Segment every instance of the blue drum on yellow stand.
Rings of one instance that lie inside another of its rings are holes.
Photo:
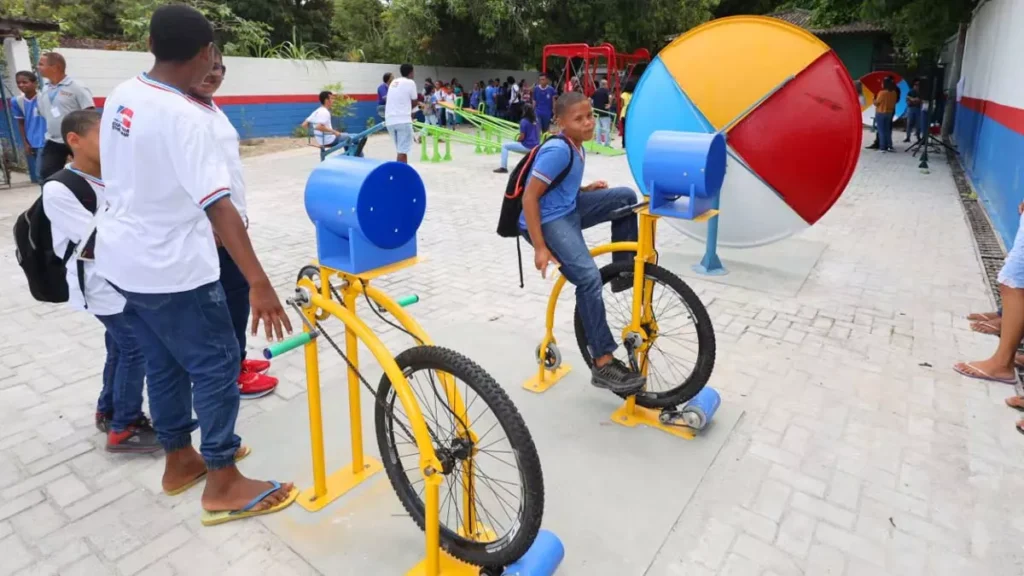
[[[315,227],[319,262],[322,266],[354,274],[382,267],[415,257],[417,252],[416,233],[424,217],[426,205],[425,186],[414,169],[406,164],[358,157],[339,156],[323,161],[310,175],[305,188],[305,208]]]

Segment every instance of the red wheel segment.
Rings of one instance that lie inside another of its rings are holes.
[[[752,171],[765,180],[802,219],[811,225],[820,219],[839,198],[853,174],[859,156],[862,132],[859,100],[843,64],[833,51],[828,51],[820,57],[733,127],[728,133],[728,143],[750,167]]]

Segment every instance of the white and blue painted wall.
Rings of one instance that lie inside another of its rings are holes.
[[[399,64],[298,61],[290,60],[225,57],[227,73],[221,89],[215,99],[244,138],[287,136],[319,105],[317,95],[325,86],[340,83],[342,92],[355,100],[350,116],[340,119],[348,131],[358,132],[365,129],[369,120],[377,120],[376,91],[386,71],[398,76]],[[58,50],[67,60],[69,74],[90,88],[95,97],[97,107],[102,107],[106,97],[118,84],[152,67],[152,56],[148,53],[67,48]],[[455,78],[467,88],[480,79],[513,77],[534,82],[538,72],[417,66],[414,75],[419,87],[427,77],[448,82]],[[0,133],[5,130],[5,122],[0,122]],[[12,81],[4,86],[12,87]]]
[[[1018,206],[1024,199],[1024,66],[1020,63],[1024,50],[1024,0],[990,0],[981,4],[974,14],[968,30],[961,75],[963,89],[957,96],[954,136],[966,174],[977,193],[1006,248],[1011,247],[1018,228]]]

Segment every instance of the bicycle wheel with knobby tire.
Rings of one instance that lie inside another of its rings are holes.
[[[455,558],[476,566],[504,566],[512,563],[526,553],[540,529],[544,503],[543,481],[540,463],[534,443],[519,412],[500,386],[478,365],[454,351],[434,346],[416,346],[399,354],[395,359],[413,391],[430,433],[434,449],[442,466],[443,481],[440,487],[440,539],[442,548]],[[384,374],[379,385],[375,410],[376,435],[385,470],[403,506],[420,528],[424,527],[424,479],[419,467],[420,454],[404,409],[388,377]],[[450,405],[438,374],[449,374],[463,401],[464,409],[460,415]],[[466,434],[466,416],[472,435]]]
[[[693,398],[708,382],[714,366],[716,345],[713,327],[705,307],[690,287],[672,272],[655,264],[647,263],[645,267],[645,278],[652,283],[651,308],[654,322],[640,323],[646,335],[645,347],[636,362],[641,366],[647,364],[647,384],[644,390],[636,395],[636,404],[649,408],[664,408],[677,406]],[[604,299],[608,323],[614,337],[618,340],[631,322],[633,289],[634,261],[610,263],[601,269]],[[575,315],[575,334],[580,351],[588,367],[593,365],[581,316],[577,307]],[[612,279],[628,278],[631,288],[619,293],[613,293],[610,286]],[[624,345],[620,346],[614,354],[629,365]]]

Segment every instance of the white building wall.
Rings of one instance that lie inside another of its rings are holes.
[[[399,73],[399,64],[300,61],[230,57],[225,57],[228,72],[219,96],[243,96],[317,94],[325,85],[341,82],[346,94],[374,94],[385,72]],[[149,53],[66,48],[59,50],[68,62],[68,73],[89,87],[97,97],[104,97],[118,84],[151,67],[153,59]],[[456,77],[467,89],[473,82],[490,78],[504,78],[510,76],[534,82],[537,72],[416,66],[415,77],[419,85],[427,77],[449,81]]]

